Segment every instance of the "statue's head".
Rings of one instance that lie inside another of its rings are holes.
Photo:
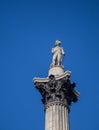
[[[61,44],[61,41],[57,40],[56,39],[55,44],[57,46]]]

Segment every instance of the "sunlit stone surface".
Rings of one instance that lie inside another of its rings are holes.
[[[56,47],[52,49],[53,56],[52,63],[48,72],[48,77],[46,78],[35,78],[33,79],[35,87],[38,89],[42,96],[42,103],[44,104],[45,116],[45,130],[69,130],[69,118],[70,106],[72,102],[76,102],[78,99],[79,95],[80,95],[78,91],[74,89],[75,87],[75,83],[71,83],[70,76],[71,76],[71,72],[69,71],[64,72],[64,68],[62,64],[62,56],[64,55],[64,51],[63,48],[60,47],[61,42],[58,40],[56,40],[55,45]]]

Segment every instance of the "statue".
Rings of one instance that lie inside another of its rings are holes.
[[[57,66],[61,65],[62,60],[62,56],[65,54],[63,49],[64,48],[60,47],[61,41],[57,40],[56,39],[55,46],[57,47],[53,48],[52,47],[53,58],[51,67],[52,66],[59,65]]]

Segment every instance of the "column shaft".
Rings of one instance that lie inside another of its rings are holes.
[[[45,116],[45,130],[69,130],[69,123],[68,110],[66,106],[58,104],[53,104],[55,105],[50,105],[47,109],[46,107]]]

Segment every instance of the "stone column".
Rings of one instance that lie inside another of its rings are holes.
[[[53,104],[46,108],[45,113],[45,130],[69,130],[69,124],[68,121],[69,123],[68,119],[69,121],[68,116],[68,110],[66,106],[62,104],[56,103],[58,104]]]
[[[69,71],[64,72],[64,67],[62,64],[62,58],[64,54],[64,51],[62,47],[60,47],[61,41],[57,40],[56,40],[54,49],[53,47],[52,50],[52,52],[53,56],[52,63],[50,66],[49,72],[48,73],[48,77],[46,78],[34,78],[34,84],[35,86],[41,94],[42,96],[42,103],[44,104],[45,114],[45,130],[69,130],[69,118],[68,113],[69,115],[70,108],[69,108],[72,102],[76,102],[77,101],[80,94],[74,89],[75,87],[75,83],[71,83],[70,78],[70,76],[71,72]]]
[[[70,79],[70,75],[66,74],[61,76],[57,78],[54,75],[50,75],[48,79],[35,79],[34,83],[37,89],[38,89],[42,96],[42,101],[44,105],[45,113],[45,130],[69,130],[69,115],[68,115],[70,110],[69,106],[70,106],[72,102],[76,102],[78,99],[79,94],[75,89],[74,91],[75,83],[71,83]]]

